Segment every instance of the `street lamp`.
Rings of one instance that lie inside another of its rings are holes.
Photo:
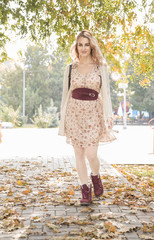
[[[127,127],[127,122],[126,107],[126,89],[128,86],[128,84],[126,83],[119,83],[118,86],[119,88],[123,88],[124,92],[124,108],[123,121],[124,125],[123,128],[126,129]]]
[[[25,63],[24,61],[23,72],[23,119],[25,116],[25,92],[26,88],[25,87],[25,79],[26,71],[27,73],[36,72],[43,72],[38,70],[39,71],[29,71],[25,69]]]
[[[23,73],[23,119],[25,116],[25,66],[24,64]]]
[[[117,81],[121,78],[121,74],[120,74],[117,72],[112,72],[111,75],[112,80]]]
[[[126,109],[126,89],[128,86],[128,84],[126,83],[120,83],[119,82],[118,87],[123,89],[124,91],[124,106],[123,121],[124,125],[123,128],[126,129],[127,127],[126,126],[127,122]],[[115,81],[117,81],[121,78],[121,74],[118,73],[118,72],[114,72],[111,74],[111,78]]]

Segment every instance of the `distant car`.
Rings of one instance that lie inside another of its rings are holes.
[[[14,126],[14,124],[10,122],[2,122],[1,125],[2,128],[13,128]]]

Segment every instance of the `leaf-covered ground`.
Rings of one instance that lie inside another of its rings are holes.
[[[61,159],[60,167],[53,169],[55,159],[48,160],[47,162],[40,161],[40,159],[25,160],[1,161],[0,166],[0,234],[1,239],[5,239],[5,236],[10,236],[10,239],[35,239],[35,236],[42,240],[54,240],[58,239],[63,240],[92,240],[97,239],[118,240],[129,239],[129,235],[143,239],[152,239],[153,226],[152,189],[150,185],[150,194],[142,194],[139,190],[137,179],[131,181],[133,186],[126,183],[117,174],[110,174],[110,170],[107,166],[103,168],[101,172],[103,184],[105,190],[103,196],[98,199],[93,196],[93,201],[91,205],[87,207],[81,207],[79,203],[79,199],[81,195],[76,169],[64,167],[66,162],[72,160]],[[129,179],[130,172],[125,172],[125,177]],[[117,167],[122,171],[122,166]]]
[[[117,170],[121,172],[130,183],[132,184],[144,194],[148,198],[153,198],[154,196],[154,165],[112,165],[117,168]]]

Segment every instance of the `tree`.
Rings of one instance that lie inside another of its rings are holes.
[[[26,99],[26,107],[25,105],[26,111],[26,115],[28,114],[29,117],[32,117],[34,115],[38,108],[41,104],[43,109],[50,104],[50,82],[49,77],[48,66],[50,62],[50,57],[47,52],[47,51],[39,47],[35,46],[29,46],[27,50],[25,55],[26,57],[25,65],[26,71],[26,95],[25,93]]]
[[[97,38],[103,54],[110,64],[112,64],[112,70],[120,72],[123,68],[128,68],[128,62],[132,61],[136,66],[136,70],[139,74],[141,70],[144,77],[151,80],[152,58],[152,33],[148,25],[152,22],[152,1],[141,0],[141,4],[134,0],[68,0],[64,1],[58,0],[35,0],[37,1],[30,0],[26,1],[22,0],[2,0],[0,6],[1,11],[0,24],[2,25],[1,34],[2,38],[0,42],[0,47],[3,48],[8,38],[8,30],[13,31],[22,36],[30,35],[32,40],[39,42],[48,40],[54,31],[57,36],[57,43],[59,47],[59,51],[64,50],[67,52],[75,38],[77,32],[83,29],[88,29],[94,32],[95,37]],[[144,23],[134,25],[137,19],[136,7],[143,15]],[[122,62],[124,53],[128,53],[130,57],[127,61]],[[6,54],[5,51],[2,51],[2,58],[5,58]]]
[[[60,111],[60,109],[62,94],[63,83],[64,73],[65,69],[64,69],[66,65],[65,64],[65,57],[63,56],[57,59],[57,55],[55,55],[51,58],[53,58],[53,62],[52,67],[50,74],[50,90],[51,98],[53,99],[54,103],[54,104],[57,108],[58,111]]]
[[[10,70],[10,72],[8,69],[1,74],[1,84],[2,86],[0,90],[1,100],[6,104],[9,106],[12,105],[14,109],[16,109],[20,106],[21,109],[22,107],[22,75],[23,73],[21,67],[16,65],[14,70]]]
[[[111,75],[109,75],[110,83],[111,100],[112,102],[112,110],[115,111],[116,111],[117,107],[118,109],[119,104],[119,100],[118,93],[119,91],[117,82],[112,79]]]
[[[149,118],[151,118],[151,115],[154,110],[154,96],[152,95],[152,91],[154,91],[154,86],[152,87],[150,86],[146,88],[141,87],[140,85],[136,85],[135,90],[133,94],[130,98],[130,103],[131,103],[134,110],[136,110],[140,111],[140,116],[141,118],[141,113],[142,111],[146,111],[149,112]],[[153,86],[153,83],[152,84]]]
[[[145,96],[143,101],[143,105],[147,112],[148,110],[149,114],[149,118],[151,119],[153,114],[154,114],[154,82],[152,82],[151,85],[151,87],[150,85],[147,89],[146,87]]]
[[[65,64],[64,56],[58,56],[53,53],[52,56],[44,49],[40,47],[36,46],[29,46],[26,51],[25,58],[26,56],[25,63],[25,106],[26,114],[30,120],[37,111],[39,106],[41,105],[44,112],[51,104],[51,100],[52,98],[56,107],[60,110],[61,97],[62,93],[63,77],[64,72]],[[2,83],[1,81],[2,87],[0,90],[0,94],[2,97],[2,101],[9,106],[11,105],[16,110],[20,105],[20,109],[22,112],[23,92],[23,69],[19,66],[16,65],[14,69],[9,71],[9,70],[3,72],[1,77]]]
[[[127,73],[129,77],[129,100],[132,105],[133,105],[133,109],[136,110],[140,111],[140,116],[141,118],[141,113],[142,111],[146,111],[149,112],[149,118],[151,118],[151,115],[154,110],[154,82],[152,81],[151,83],[145,79],[143,75],[137,75],[133,73],[134,69],[132,65],[130,65]]]
[[[40,104],[42,105],[43,111],[50,103],[52,98],[55,106],[60,110],[60,106],[62,91],[63,77],[65,65],[65,61],[64,56],[61,55],[59,56],[54,53],[53,52],[51,56],[48,51],[37,47],[30,47],[27,49],[26,56],[26,61],[25,63],[27,67],[27,74],[26,99],[27,97],[26,106],[27,112],[31,112],[31,116],[35,114],[35,112]]]

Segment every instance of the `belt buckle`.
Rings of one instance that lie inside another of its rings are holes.
[[[89,96],[94,97],[95,97],[95,93],[89,93]]]

